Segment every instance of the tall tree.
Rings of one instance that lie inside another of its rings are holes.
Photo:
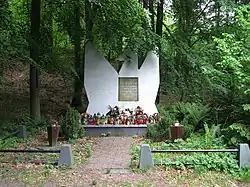
[[[83,28],[81,26],[81,16],[79,6],[80,8],[80,2],[81,1],[77,0],[76,3],[77,6],[74,7],[75,13],[75,35],[74,39],[75,59],[75,69],[78,75],[75,79],[74,88],[74,94],[72,102],[72,106],[76,108],[77,108],[83,112],[86,110],[86,104],[88,103],[85,103],[87,99],[86,95],[85,95],[84,80],[84,71],[85,57],[84,53],[85,49],[85,44],[89,41],[93,41],[92,28],[93,30],[95,12],[97,11],[97,7],[95,3],[92,3],[88,0],[84,0],[85,6],[85,20],[84,18],[85,24],[85,43],[83,49],[81,47],[82,35],[83,31],[82,33]],[[83,59],[81,62],[81,51],[83,51]],[[84,103],[82,100],[82,96],[84,96]]]
[[[161,38],[162,36],[163,20],[163,15],[164,11],[163,13],[164,0],[160,0],[157,4],[157,12],[156,29],[156,34],[160,36]],[[159,56],[160,76],[160,78],[162,74],[161,72],[162,66],[161,49],[161,44],[159,41],[158,47],[159,51]],[[160,83],[159,89],[157,95],[157,97],[155,102],[157,103],[155,104],[159,104],[160,102],[160,95],[161,85]]]
[[[41,37],[41,51],[40,51],[42,59],[46,66],[48,63],[52,63],[52,62],[49,57],[50,57],[52,52],[53,46],[53,13],[54,15],[53,9],[55,5],[53,4],[55,3],[50,0],[46,0],[48,1],[44,1],[41,5],[41,27],[40,31]]]
[[[81,108],[82,106],[82,88],[83,86],[81,80],[82,75],[81,64],[81,29],[80,18],[81,20],[80,13],[80,1],[78,0],[73,1],[74,5],[73,4],[74,10],[74,28],[73,39],[74,45],[75,63],[75,67],[76,75],[74,81],[74,92],[72,100],[71,106],[77,108]]]
[[[220,21],[221,8],[219,0],[215,0],[215,10],[216,14],[215,17],[215,21],[216,25],[215,26],[216,31],[216,35],[217,37],[219,33]]]
[[[151,24],[151,28],[153,32],[155,31],[155,27],[154,14],[154,0],[149,0],[149,8],[150,16]]]
[[[5,45],[9,43],[8,39],[9,37],[10,23],[10,18],[9,5],[8,1],[0,1],[0,33],[1,33],[0,38],[0,57],[1,57],[7,54],[5,52],[7,46]],[[1,75],[1,71],[2,73],[3,69],[2,67],[0,71],[0,77]],[[1,66],[1,61],[0,63],[0,68]]]
[[[90,0],[85,0],[85,22],[86,38],[87,42],[88,40],[92,41],[93,40],[92,29],[93,31],[94,20],[94,15],[96,10],[97,12],[97,5],[93,3],[91,6],[91,3],[88,1]]]
[[[32,0],[31,5],[31,12],[30,16],[31,26],[31,35],[30,52],[30,56],[33,61],[30,65],[30,111],[31,117],[35,120],[40,120],[41,117],[40,112],[40,84],[39,75],[40,73],[38,65],[39,64],[40,48],[40,20],[41,0]]]

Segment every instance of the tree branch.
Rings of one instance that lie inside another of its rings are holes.
[[[162,21],[162,24],[165,28],[170,38],[174,43],[177,47],[181,47],[179,44],[179,43],[173,35],[167,25]],[[152,11],[152,15],[153,13],[156,17],[158,15],[154,12],[156,11]],[[188,51],[184,48],[183,48],[186,53]],[[148,8],[149,8],[148,4],[147,7]]]
[[[194,21],[194,23],[196,23],[200,17],[208,7],[211,2],[212,2],[214,1],[210,0],[201,11]]]

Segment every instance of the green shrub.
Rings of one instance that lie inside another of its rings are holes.
[[[158,165],[163,165],[167,167],[172,167],[178,169],[183,169],[188,168],[192,169],[205,170],[203,171],[210,170],[223,171],[228,173],[237,174],[237,176],[240,172],[240,169],[238,165],[237,154],[233,153],[215,153],[209,152],[211,153],[154,153],[153,155],[154,163]],[[178,139],[173,142],[169,143],[163,142],[155,142],[149,139],[144,141],[143,143],[149,144],[152,150],[184,150],[188,149],[192,150],[197,149],[226,149],[227,147],[222,138],[223,137],[217,137],[216,134],[218,127],[213,125],[209,128],[207,124],[204,124],[205,133],[198,133],[194,134],[192,133],[190,137],[185,140]],[[134,162],[138,158],[139,150],[139,146],[138,149],[134,149],[133,154]],[[247,178],[246,174],[244,177]]]
[[[235,155],[231,153],[192,153],[189,155],[185,155],[177,156],[173,159],[172,160],[166,159],[162,162],[167,166],[170,167],[170,166],[175,168],[178,169],[191,168],[195,169],[199,167],[200,168],[208,169],[211,170],[222,171],[230,173],[233,173],[239,170],[238,163],[238,162]]]
[[[178,103],[173,105],[169,107],[164,107],[166,106],[159,105],[158,108],[161,118],[159,124],[155,125],[150,125],[148,128],[148,134],[147,134],[149,138],[156,140],[166,139],[170,137],[170,126],[177,120],[184,126],[183,130],[184,134],[183,138],[185,139],[191,136],[192,132],[193,133],[200,122],[205,123],[206,120],[208,120],[210,109],[207,105],[203,105],[199,103],[186,103],[180,102]]]
[[[230,173],[235,173],[239,172],[239,168],[238,164],[237,155],[234,153],[154,153],[153,155],[154,163],[158,165],[163,165],[167,167],[172,167],[178,169],[184,169],[188,168],[193,169],[198,169],[211,170],[222,171]],[[205,124],[206,134],[192,134],[191,137],[186,139],[187,140],[178,139],[171,143],[159,142],[153,142],[147,139],[144,143],[149,143],[152,150],[167,150],[204,149],[224,149],[227,147],[220,138],[213,137],[213,133],[212,129],[209,129]],[[136,156],[133,157],[136,158]]]
[[[195,129],[194,125],[186,124],[184,125],[183,126],[183,139],[189,138],[194,132]]]
[[[250,182],[250,168],[244,168],[240,170],[239,177],[240,180],[249,184]]]
[[[180,102],[178,103],[173,105],[170,110],[171,110],[171,113],[173,113],[176,119],[177,120],[178,120],[184,125],[188,125],[190,124],[194,126],[198,125],[199,122],[204,121],[208,118],[210,110],[209,106],[208,105],[204,105],[200,103],[186,103]]]
[[[167,139],[170,137],[169,132],[170,134],[169,126],[165,124],[165,125],[160,122],[160,124],[150,125],[148,125],[147,130],[147,137],[152,139],[156,141],[160,140]]]
[[[148,125],[148,131],[147,136],[152,139],[155,140],[157,140],[166,139],[170,137],[170,127],[173,123],[175,120],[174,116],[163,106],[160,106],[158,107],[161,118],[159,122],[159,124],[153,125]]]
[[[16,126],[22,125],[26,126],[27,130],[30,133],[28,134],[34,135],[44,130],[46,130],[46,128],[48,124],[48,122],[44,119],[43,119],[40,121],[36,121],[31,118],[29,114],[25,114],[23,115],[19,118],[18,118],[16,122]]]
[[[248,125],[238,123],[234,123],[226,128],[221,130],[221,132],[223,135],[225,142],[230,146],[236,146],[240,143],[250,143],[250,129]]]
[[[27,126],[26,127],[29,136],[30,135],[35,135],[41,132],[42,131],[46,130],[48,123],[45,119],[43,119],[40,121],[36,121],[31,118],[29,114],[22,114],[18,119],[14,120],[5,120],[0,122],[0,139],[8,136],[17,131],[18,127],[21,125]]]
[[[6,120],[0,120],[0,139],[4,138],[13,132],[15,132],[17,129],[17,124],[15,122]]]
[[[60,124],[62,133],[63,135],[67,140],[72,139],[76,139],[82,137],[84,134],[84,129],[81,123],[81,116],[77,110],[71,108],[66,114],[63,118],[62,116],[59,123]]]
[[[18,147],[18,143],[20,142],[24,142],[28,140],[24,139],[21,139],[16,137],[13,137],[9,138],[5,140],[0,140],[0,149],[16,148]]]
[[[170,110],[169,108],[170,113],[174,116],[175,120],[177,120],[184,126],[183,133],[184,131],[184,136],[183,138],[185,139],[191,136],[195,131],[200,129],[204,129],[204,126],[205,122],[209,120],[210,111],[210,107],[208,105],[204,105],[200,103],[188,103],[180,102],[171,106]]]

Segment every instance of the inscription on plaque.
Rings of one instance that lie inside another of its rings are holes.
[[[138,101],[138,77],[119,77],[118,93],[118,100],[121,101]]]

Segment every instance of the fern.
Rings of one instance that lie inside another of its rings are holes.
[[[191,124],[195,126],[196,125],[201,121],[208,117],[210,112],[210,107],[207,105],[203,105],[199,103],[184,103],[180,102],[172,106],[172,113],[174,113],[175,117],[185,125],[186,124]]]

